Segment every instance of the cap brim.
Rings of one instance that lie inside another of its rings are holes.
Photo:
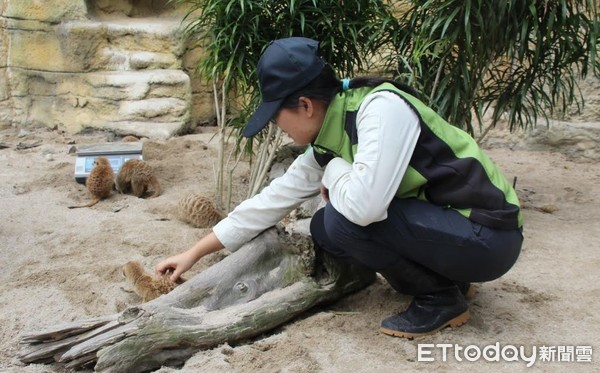
[[[279,100],[265,102],[261,102],[258,108],[255,112],[250,118],[242,133],[244,137],[251,137],[257,134],[264,128],[279,109],[283,101],[283,99]]]

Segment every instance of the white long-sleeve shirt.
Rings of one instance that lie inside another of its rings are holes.
[[[392,92],[381,91],[367,96],[362,103],[357,114],[356,122],[358,139],[357,149],[352,165],[341,158],[333,158],[323,170],[315,159],[313,151],[309,151],[298,157],[288,169],[284,175],[274,180],[257,195],[243,202],[213,228],[213,232],[224,246],[231,251],[237,250],[245,243],[264,230],[276,224],[291,211],[305,201],[318,194],[322,185],[328,189],[330,201],[334,208],[353,223],[363,226],[386,219],[389,205],[397,191],[410,160],[420,133],[418,117],[405,101]]]

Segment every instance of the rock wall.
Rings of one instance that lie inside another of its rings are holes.
[[[206,84],[195,78],[192,72],[201,52],[189,49],[179,29],[184,10],[173,8],[167,0],[0,0],[0,124],[21,127],[39,125],[62,128],[74,134],[88,128],[109,129],[118,133],[161,138],[188,131],[199,122],[208,121],[214,116],[212,95]]]

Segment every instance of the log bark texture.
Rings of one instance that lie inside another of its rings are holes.
[[[198,350],[251,338],[281,325],[294,317],[318,304],[333,301],[349,293],[360,290],[374,281],[375,273],[365,269],[339,262],[319,251],[315,252],[310,238],[295,234],[291,236],[273,228],[264,232],[239,250],[195,276],[169,293],[147,303],[126,309],[122,313],[55,326],[44,330],[25,334],[21,338],[22,348],[19,353],[20,360],[27,363],[38,362],[60,362],[71,368],[80,368],[95,364],[94,370],[104,372],[142,372],[157,369],[164,365],[179,366]]]

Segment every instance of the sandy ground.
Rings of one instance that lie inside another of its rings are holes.
[[[459,348],[524,346],[526,355],[537,360],[528,371],[560,372],[565,371],[586,372],[599,371],[600,299],[600,169],[598,160],[572,157],[548,150],[529,150],[511,146],[500,137],[486,145],[488,153],[510,180],[517,176],[517,188],[525,208],[525,241],[522,253],[515,267],[501,279],[480,285],[471,306],[472,319],[464,327],[411,341],[385,336],[377,332],[380,320],[406,306],[410,298],[396,294],[382,278],[369,287],[328,306],[315,309],[259,338],[232,346],[226,345],[198,352],[180,369],[162,367],[159,372],[368,372],[457,371],[508,372],[527,370],[525,360],[491,362],[481,358],[477,361],[458,361],[454,354]],[[71,210],[66,206],[89,201],[87,190],[73,179],[75,156],[68,151],[74,145],[107,141],[104,134],[70,135],[47,129],[31,130],[21,138],[17,128],[0,130],[0,142],[10,146],[0,151],[0,372],[61,372],[65,369],[58,365],[24,365],[16,358],[22,333],[70,321],[112,314],[142,301],[136,295],[122,290],[127,287],[119,269],[128,260],[140,260],[149,270],[161,259],[189,247],[206,232],[181,223],[174,214],[177,201],[190,191],[213,195],[213,164],[217,153],[209,132],[174,138],[163,142],[144,141],[145,157],[156,169],[165,192],[157,199],[139,199],[132,196],[115,194],[91,208]],[[450,344],[445,362],[439,346],[431,350],[431,362],[419,362],[419,352],[427,353],[426,344]],[[557,350],[549,361],[541,361],[543,346]],[[195,274],[210,264],[212,258],[205,258],[190,271]],[[18,150],[17,143],[31,144],[41,140],[40,146]],[[584,346],[592,346],[591,362],[582,362],[586,350]],[[235,180],[246,177],[246,170],[241,165]],[[242,198],[240,193],[233,198],[236,203]]]

